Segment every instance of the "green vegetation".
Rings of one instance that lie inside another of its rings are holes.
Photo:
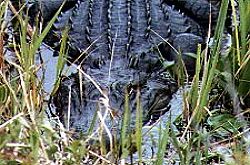
[[[142,114],[141,99],[138,91],[136,99],[137,106],[136,113],[136,127],[133,133],[129,134],[131,131],[129,126],[130,120],[129,101],[128,94],[125,95],[125,113],[123,120],[120,143],[110,143],[110,150],[107,150],[106,145],[100,136],[100,144],[88,145],[86,138],[74,139],[71,133],[56,119],[50,123],[45,122],[45,112],[47,108],[45,93],[43,89],[43,78],[37,75],[43,64],[37,64],[35,58],[44,39],[60,12],[61,7],[45,28],[41,29],[38,25],[32,28],[28,25],[29,18],[22,14],[27,12],[21,7],[20,11],[15,11],[9,0],[2,0],[0,4],[0,117],[0,164],[82,164],[89,161],[99,164],[125,164],[132,154],[137,155],[138,159],[133,162],[160,165],[164,163],[169,164],[209,164],[216,163],[237,165],[250,164],[249,146],[249,122],[250,94],[250,22],[250,0],[239,0],[239,14],[232,4],[233,0],[222,0],[219,18],[213,37],[212,45],[207,44],[205,51],[198,45],[196,69],[190,90],[183,90],[183,113],[174,121],[168,120],[167,124],[156,127],[152,126],[146,133],[142,131]],[[59,86],[67,52],[67,28],[62,35],[56,78],[52,96]],[[143,154],[144,136],[150,136],[149,132],[155,128],[159,134],[156,142],[157,150],[149,160],[144,159]],[[10,21],[5,18],[8,9],[15,13],[11,20],[16,19],[18,23],[18,36],[14,38],[12,43],[4,43],[4,36]],[[224,34],[226,17],[228,10],[232,10],[232,29],[231,44],[226,51],[222,51],[221,47]],[[15,61],[6,60],[5,47],[12,48],[15,55]],[[218,104],[217,100],[222,100],[223,107],[213,107],[213,103]],[[213,91],[217,87],[222,91],[212,95]],[[89,128],[89,136],[93,132],[93,128]],[[53,122],[57,123],[55,128]],[[183,76],[178,79],[183,80]],[[219,147],[224,149],[219,151]]]

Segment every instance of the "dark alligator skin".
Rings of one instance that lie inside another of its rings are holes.
[[[84,74],[80,84],[77,73],[67,78],[63,79],[60,87],[56,95],[53,99],[57,112],[64,124],[79,131],[86,133],[91,124],[96,112],[105,113],[107,108],[109,109],[106,121],[108,128],[119,127],[124,110],[124,106],[125,91],[127,91],[129,98],[129,106],[131,113],[131,126],[134,126],[137,102],[136,95],[139,90],[144,121],[149,121],[152,117],[156,118],[168,110],[168,105],[173,93],[178,89],[177,84],[168,76],[166,76],[167,72],[163,66],[163,61],[166,59],[171,60],[176,59],[176,52],[169,46],[169,42],[177,50],[182,52],[183,57],[187,64],[188,70],[194,69],[194,60],[185,55],[185,53],[196,53],[196,48],[198,43],[203,43],[208,22],[208,18],[210,9],[209,2],[205,0],[184,0],[180,1],[166,0],[83,0],[76,2],[75,7],[62,14],[55,25],[57,35],[66,26],[70,26],[69,37],[69,42],[71,49],[69,56],[75,59],[84,51],[84,58],[77,62],[82,68],[84,73],[90,76],[97,84],[100,90],[96,87],[90,79]],[[215,20],[218,12],[217,8],[212,6],[212,16]],[[95,124],[96,129],[99,125],[99,119]],[[70,102],[70,108],[67,107]],[[111,111],[113,115],[109,115]],[[176,8],[171,5],[176,5]]]

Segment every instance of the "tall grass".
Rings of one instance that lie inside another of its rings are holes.
[[[48,24],[43,30],[38,28],[39,26],[33,28],[28,24],[29,18],[22,15],[23,11],[16,11],[9,0],[5,0],[0,3],[1,33],[1,42],[3,41],[2,36],[5,30],[3,26],[10,22],[6,18],[7,8],[9,8],[17,19],[19,27],[18,30],[20,35],[16,39],[13,35],[13,47],[16,58],[16,61],[6,61],[9,67],[12,67],[13,72],[4,69],[6,68],[1,68],[1,99],[1,123],[0,127],[1,131],[1,155],[0,153],[1,160],[1,164],[10,163],[24,163],[29,164],[47,162],[51,162],[47,151],[47,145],[51,139],[42,136],[41,132],[45,131],[47,135],[49,134],[53,134],[53,130],[50,130],[43,125],[44,95],[42,83],[38,76],[38,72],[41,66],[41,65],[36,64],[35,57],[38,50],[57,17],[60,12],[61,8],[58,11]],[[1,59],[5,57],[2,50],[1,53]],[[3,48],[3,44],[1,44],[1,48]]]
[[[209,137],[213,137],[214,135],[213,131],[209,131],[204,126],[207,122],[208,117],[212,119],[217,119],[223,116],[226,120],[216,120],[217,127],[216,130],[222,127],[227,130],[231,128],[226,124],[230,124],[236,131],[235,133],[238,138],[240,133],[243,140],[245,136],[237,131],[239,127],[229,120],[241,120],[240,126],[247,130],[246,121],[241,121],[245,118],[238,118],[243,112],[240,106],[241,102],[241,97],[243,102],[245,98],[249,98],[249,54],[250,49],[249,44],[249,34],[250,30],[249,19],[250,18],[249,11],[249,1],[239,1],[239,8],[240,13],[237,15],[233,0],[232,0],[230,4],[228,0],[221,0],[221,8],[213,38],[213,42],[210,53],[208,51],[208,45],[204,52],[201,53],[200,48],[198,48],[196,68],[196,73],[193,79],[193,82],[187,99],[188,101],[186,108],[191,108],[185,111],[191,112],[191,116],[188,120],[188,123],[179,141],[173,134],[172,138],[173,140],[181,161],[184,164],[188,163],[187,160],[192,160],[193,154],[191,153],[183,154],[185,153],[181,147],[180,143],[187,145],[188,150],[195,150],[197,155],[195,164],[202,164],[207,161],[212,153],[208,152],[208,148],[215,147],[208,139]],[[211,100],[209,98],[209,94],[216,82],[224,88],[225,93],[228,93],[233,104],[232,108],[233,112],[228,109],[226,113],[237,115],[236,118],[232,117],[227,117],[222,114],[214,113],[215,110],[210,105]],[[230,7],[232,11],[232,27],[233,31],[231,47],[224,53],[221,48],[223,47],[222,40],[224,33],[224,28],[227,17],[227,12]],[[242,147],[237,147],[237,152],[244,153],[247,148],[240,146]],[[199,76],[201,71],[201,66],[203,66],[203,72],[202,72],[200,88],[198,88],[199,84]],[[237,145],[238,141],[234,138],[233,138]],[[239,16],[240,22],[236,19]],[[248,104],[246,99],[245,105]],[[230,148],[235,151],[234,147]],[[235,163],[239,160],[235,160]]]
[[[238,59],[238,66],[239,70],[236,72],[239,73],[239,81],[238,90],[240,95],[244,97],[245,97],[247,94],[249,98],[249,92],[250,72],[250,66],[249,57],[250,53],[249,46],[249,37],[250,27],[249,23],[250,11],[250,2],[241,0],[239,1],[240,21],[240,26],[237,26],[236,13],[234,9],[234,13],[233,14],[234,18],[235,34],[234,38],[236,42],[236,46],[238,54],[240,54],[241,59]],[[237,33],[241,32],[240,33],[240,34]],[[238,42],[239,45],[237,45]],[[239,38],[237,37],[240,36]]]
[[[15,11],[9,0],[5,0],[0,3],[0,86],[0,112],[1,116],[0,129],[0,164],[13,164],[80,164],[84,162],[93,162],[97,164],[126,164],[128,158],[132,156],[135,147],[139,159],[133,162],[145,163],[143,152],[144,136],[142,129],[142,112],[141,99],[139,89],[136,98],[136,122],[134,132],[130,127],[130,116],[129,95],[125,92],[125,100],[120,143],[114,139],[109,152],[106,147],[105,140],[100,140],[100,145],[92,146],[83,139],[73,139],[60,122],[56,128],[44,123],[45,97],[42,82],[38,75],[38,71],[43,64],[37,64],[35,58],[44,39],[60,12],[61,7],[45,28],[40,29],[38,25],[33,27],[29,26],[29,18],[22,15],[26,12],[21,5],[21,11]],[[227,162],[225,158],[214,150],[219,145],[228,145],[227,149],[231,150],[234,164],[246,163],[249,158],[245,151],[248,145],[244,140],[245,135],[249,130],[246,119],[242,116],[248,111],[243,111],[239,104],[241,100],[245,101],[249,98],[250,66],[249,58],[250,54],[249,37],[250,27],[249,23],[250,15],[250,1],[239,0],[239,23],[235,6],[230,6],[229,0],[222,0],[220,12],[216,28],[213,36],[214,41],[210,50],[208,44],[204,52],[198,44],[195,76],[193,78],[191,89],[184,96],[183,120],[177,121],[183,125],[176,128],[171,121],[167,122],[166,126],[157,128],[159,132],[157,150],[151,158],[150,163],[159,165],[165,163],[177,162],[181,164],[207,164],[217,159]],[[13,11],[19,25],[19,34],[18,39],[14,38],[13,42],[7,45],[12,46],[16,57],[16,61],[8,61],[5,57],[3,35],[6,30],[6,23],[10,23],[6,18],[6,12],[8,8]],[[234,104],[232,113],[228,108],[223,111],[226,115],[210,107],[210,93],[213,87],[218,81]],[[57,66],[56,79],[52,95],[54,95],[59,86],[66,57],[68,52],[66,43],[68,28],[62,34],[61,46]],[[221,46],[228,9],[232,9],[232,43],[226,55],[221,53]],[[166,158],[167,153],[172,151],[174,156]],[[12,73],[6,69],[9,65],[13,69]],[[93,133],[94,125],[89,130],[89,134]],[[223,137],[229,132],[232,137]],[[226,139],[216,141],[220,136]],[[185,71],[181,70],[181,76]],[[239,128],[244,128],[241,132]],[[209,31],[209,39],[211,34]]]

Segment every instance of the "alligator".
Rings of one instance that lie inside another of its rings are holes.
[[[54,30],[55,34],[61,34],[62,29],[69,26],[69,43],[70,47],[69,56],[74,60],[78,59],[77,63],[81,68],[80,72],[83,78],[79,78],[79,74],[74,74],[67,78],[63,79],[57,92],[53,99],[56,109],[57,114],[65,125],[69,129],[84,133],[88,132],[90,127],[94,125],[95,130],[100,124],[99,120],[92,122],[96,115],[102,120],[100,113],[106,117],[105,123],[110,130],[120,126],[126,105],[131,112],[131,127],[135,127],[136,111],[140,102],[144,123],[155,120],[169,109],[169,103],[173,93],[175,93],[178,88],[176,81],[169,76],[164,64],[166,60],[176,60],[177,54],[181,54],[187,68],[190,73],[194,70],[195,59],[192,58],[187,54],[196,53],[196,45],[204,43],[205,38],[208,25],[208,20],[210,13],[212,18],[212,22],[217,19],[218,9],[206,0],[92,0],[78,0],[74,7],[62,13],[57,22]],[[83,54],[83,58],[79,58],[79,54]]]

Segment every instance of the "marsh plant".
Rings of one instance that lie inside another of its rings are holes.
[[[87,164],[91,162],[98,164],[125,164],[128,157],[134,154],[138,154],[138,160],[134,160],[134,163],[141,164],[145,163],[152,164],[211,164],[215,163],[228,164],[248,164],[250,158],[248,154],[249,150],[249,127],[250,87],[250,40],[249,36],[250,28],[250,0],[238,0],[238,7],[233,0],[222,0],[217,24],[213,35],[210,30],[204,51],[199,44],[196,59],[196,69],[190,89],[183,92],[183,113],[174,121],[168,121],[164,127],[157,128],[159,133],[157,142],[158,146],[154,156],[146,162],[142,155],[143,139],[145,135],[142,131],[142,113],[141,100],[139,92],[136,97],[137,104],[136,117],[136,129],[128,134],[130,118],[127,94],[125,96],[125,111],[121,133],[121,139],[119,143],[113,143],[114,147],[107,150],[101,140],[99,144],[92,145],[86,142],[87,137],[81,138],[74,138],[73,134],[63,126],[56,117],[48,123],[44,121],[48,101],[43,88],[43,76],[39,76],[38,72],[43,68],[43,63],[37,63],[36,59],[39,54],[39,49],[61,10],[60,8],[46,26],[42,27],[37,16],[36,23],[31,26],[29,22],[29,18],[26,14],[28,9],[20,4],[19,10],[15,10],[10,0],[2,0],[0,4],[0,113],[0,164]],[[63,74],[67,54],[67,28],[62,33],[61,44],[57,66],[57,71],[52,95],[56,92]],[[226,51],[222,51],[222,42],[225,35],[225,23],[227,19],[231,19],[231,32],[230,45]],[[218,107],[212,105],[215,100],[222,100],[222,106]],[[217,92],[214,100],[211,93],[218,86],[221,92]],[[14,61],[7,58],[9,52],[15,55]],[[224,148],[223,152],[219,152],[218,147]],[[209,44],[212,37],[213,43]],[[131,148],[136,148],[132,152]]]

